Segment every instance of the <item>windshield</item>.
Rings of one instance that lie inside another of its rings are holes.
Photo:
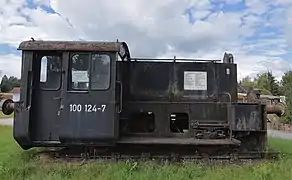
[[[101,90],[108,89],[110,84],[110,56],[106,54],[100,54],[80,53],[74,53],[71,57],[71,88],[75,90],[88,90],[90,86],[91,91],[92,90]]]

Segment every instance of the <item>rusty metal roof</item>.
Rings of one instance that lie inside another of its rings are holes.
[[[28,41],[25,41],[21,42],[18,48],[18,50],[53,50],[74,51],[119,51],[122,44],[128,46],[123,42],[105,42],[99,41],[95,42],[91,41],[49,41],[32,40]]]

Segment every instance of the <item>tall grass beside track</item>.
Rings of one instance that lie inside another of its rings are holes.
[[[120,180],[129,179],[137,180],[144,179],[154,180],[161,179],[187,180],[188,179],[213,180],[234,180],[238,179],[249,180],[261,179],[270,180],[287,180],[292,179],[292,155],[288,155],[292,153],[292,141],[272,138],[269,139],[270,146],[279,150],[285,155],[279,160],[275,162],[265,162],[242,165],[212,165],[212,166],[192,164],[190,163],[182,164],[160,165],[148,162],[142,163],[95,163],[80,165],[80,163],[56,163],[44,158],[40,158],[34,155],[35,150],[26,151],[22,151],[14,141],[12,137],[12,128],[8,127],[0,126],[0,180],[7,180],[11,179],[16,180],[21,180],[25,179],[34,180],[65,180],[70,179],[77,180],[98,179],[103,180],[116,179]]]

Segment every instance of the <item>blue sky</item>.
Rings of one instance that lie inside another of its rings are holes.
[[[10,46],[12,45],[1,43],[0,41],[0,55],[7,54],[12,54],[19,55],[22,53],[18,51],[15,46]],[[36,3],[34,0],[26,0],[27,4],[26,4],[28,8],[33,9],[40,8],[48,13],[56,13],[52,8],[41,4]],[[30,18],[27,16],[23,15],[21,16],[27,18],[28,21],[30,21]],[[22,25],[22,23],[18,23],[20,24],[15,24],[18,25]],[[1,12],[0,15],[1,17]]]
[[[118,38],[128,42],[132,54],[139,56],[152,56],[156,57],[177,55],[181,57],[206,58],[221,58],[225,50],[233,53],[239,66],[239,77],[252,76],[267,69],[272,69],[275,75],[279,77],[290,68],[292,54],[291,52],[292,30],[288,20],[291,14],[292,1],[288,0],[198,0],[194,1],[168,0],[161,1],[149,0],[136,1],[132,0],[99,2],[92,0],[88,0],[88,6],[81,1],[75,0],[64,0],[60,1],[54,0],[20,0],[19,2],[7,1],[0,7],[0,64],[5,73],[20,76],[20,52],[16,51],[17,46],[22,40],[26,40],[33,36],[37,39],[44,39],[73,40],[77,39],[96,40],[112,40]],[[6,69],[6,67],[16,67],[13,71]],[[7,61],[7,57],[12,58],[11,63]],[[171,47],[170,51],[165,47]]]

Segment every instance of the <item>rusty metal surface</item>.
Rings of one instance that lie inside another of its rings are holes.
[[[49,50],[68,51],[119,51],[121,46],[121,45],[126,46],[128,46],[123,42],[104,42],[100,41],[96,42],[90,41],[25,41],[21,42],[18,48],[18,50],[36,50],[34,51],[46,50],[51,51]]]
[[[235,106],[235,119],[233,123],[232,121],[233,127],[232,125],[232,130],[243,131],[259,131],[264,130],[264,126],[265,120],[262,116],[263,112],[263,105],[251,104],[247,104],[249,103],[245,104],[239,104]]]
[[[225,126],[228,123],[227,110],[226,104],[210,103],[197,103],[193,102],[177,103],[170,103],[156,102],[146,103],[141,101],[139,102],[124,102],[124,110],[121,116],[126,120],[121,120],[120,125],[126,127],[121,129],[120,133],[132,134],[128,128],[130,123],[137,121],[136,117],[132,115],[141,110],[145,112],[152,112],[155,117],[155,125],[154,132],[148,133],[146,134],[152,134],[155,138],[168,137],[174,137],[178,134],[174,134],[171,130],[170,114],[178,112],[185,113],[187,114],[189,128],[188,132],[178,133],[185,138],[190,137],[195,137],[197,134],[202,133],[200,129],[206,129],[206,132],[230,128]],[[210,132],[210,136],[212,136],[212,132]],[[141,122],[140,119],[136,122]],[[143,127],[147,127],[144,124]]]
[[[251,86],[248,90],[246,97],[246,102],[252,103],[265,104],[266,106],[266,113],[269,114],[275,114],[279,117],[283,116],[285,113],[285,105],[281,103],[277,102],[272,102],[272,100],[268,100],[264,98],[261,98],[261,94],[255,92],[253,88]],[[238,96],[238,100],[240,101],[241,99],[243,102],[244,98],[244,97]],[[239,85],[238,86],[239,88],[243,88]]]
[[[122,144],[149,144],[153,145],[158,144],[162,145],[160,144],[184,145],[240,145],[241,142],[235,139],[204,139],[184,138],[180,138],[176,137],[172,138],[160,138],[146,137],[140,136],[142,137],[132,137],[120,139],[117,143]]]
[[[153,62],[150,61],[146,62],[132,62],[128,67],[126,83],[130,85],[129,89],[125,90],[129,96],[124,98],[136,101],[179,101],[220,102],[237,102],[237,80],[236,74],[237,72],[235,64],[227,64],[208,62]],[[186,71],[195,72],[207,72],[207,90],[184,90],[184,76]],[[117,65],[122,69],[123,63],[118,61]],[[226,74],[226,69],[230,70],[230,74]],[[119,73],[123,73],[121,70]]]
[[[113,61],[111,75],[111,89],[104,91],[94,91],[87,93],[67,92],[67,87],[70,76],[68,59],[69,53],[63,51],[107,51],[118,52],[122,43],[50,41],[26,41],[21,43],[19,49],[33,51],[25,51],[23,55],[23,93],[24,108],[20,108],[18,102],[14,105],[19,111],[16,115],[14,127],[14,138],[23,149],[39,146],[44,147],[55,146],[82,145],[86,146],[99,145],[110,145],[121,140],[124,144],[155,143],[164,150],[170,150],[161,144],[191,144],[206,146],[206,150],[213,150],[208,144],[213,143],[228,145],[233,138],[241,142],[240,149],[249,151],[258,150],[264,150],[266,141],[266,131],[263,105],[255,104],[237,104],[237,66],[228,60],[224,63],[207,62],[170,62],[172,63],[150,61],[146,62],[139,61],[135,62],[128,57],[128,61]],[[47,50],[45,51],[58,50],[65,59],[61,65],[64,72],[62,79],[62,85],[60,90],[50,92],[38,88],[40,68],[40,61],[34,58],[40,57],[33,50],[38,51]],[[70,105],[79,105],[83,107],[88,104],[96,105],[105,104],[106,108],[104,113],[90,113],[81,109],[77,112],[69,109]],[[117,115],[116,103],[120,104],[121,112]],[[118,53],[109,53],[114,60]],[[120,86],[116,88],[116,81],[120,81]],[[62,107],[60,115],[56,113]],[[203,72],[208,75],[197,75]],[[135,122],[139,122],[140,126],[136,126]],[[143,138],[137,140],[138,135]],[[187,76],[188,73],[196,76]],[[206,82],[200,83],[205,78]],[[172,114],[177,114],[173,119]],[[59,96],[61,100],[56,100]]]
[[[13,100],[9,99],[2,99],[0,102],[0,108],[3,113],[3,114],[8,115],[12,114],[14,111],[14,104]]]
[[[266,107],[267,114],[275,114],[280,117],[284,115],[285,111],[285,107],[282,106],[278,104],[273,105],[271,104],[267,104]]]
[[[263,158],[273,160],[279,157],[279,152],[268,150],[258,150],[239,152],[237,146],[216,145],[198,146],[180,146],[166,145],[162,146],[152,145],[133,145],[123,144],[112,147],[101,148],[103,147],[94,147],[62,148],[52,148],[38,152],[38,155],[45,155],[46,158],[51,158],[55,160],[63,160],[67,162],[74,161],[72,162],[80,161],[82,164],[86,161],[92,161],[102,159],[104,163],[108,160],[110,162],[115,161],[132,160],[144,162],[148,160],[163,164],[168,163],[184,163],[188,161],[194,163],[194,162],[201,163],[207,163],[208,165],[222,163],[237,163],[250,163],[254,160],[258,160]]]

